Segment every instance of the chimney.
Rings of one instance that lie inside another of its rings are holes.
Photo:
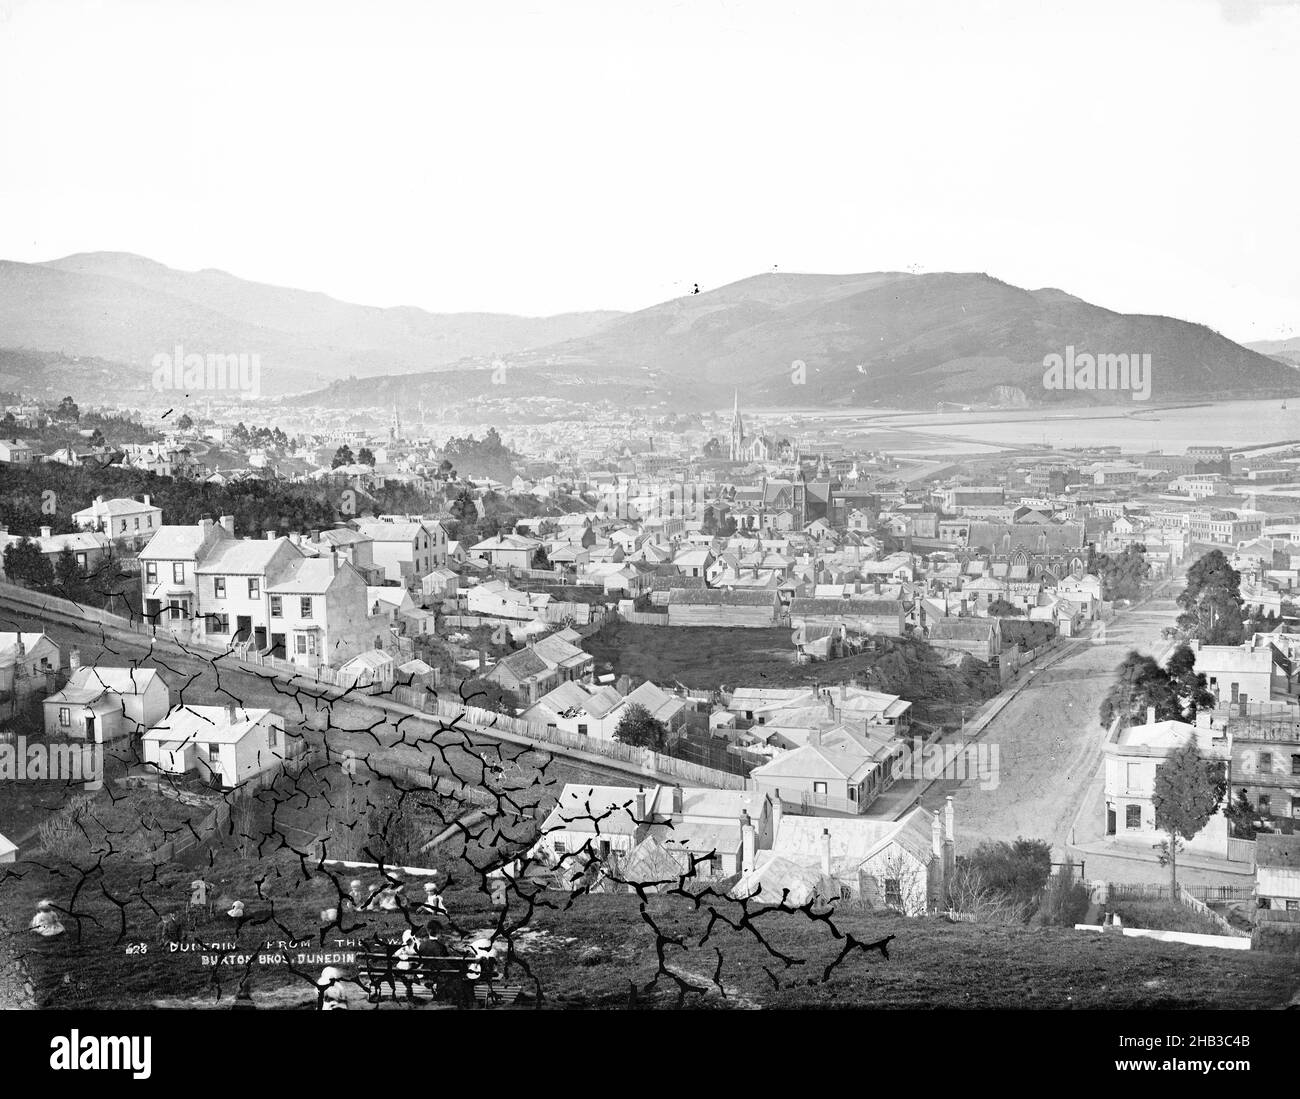
[[[146,507],[151,506],[151,494],[144,494],[142,498],[142,502]]]
[[[942,844],[943,842],[943,825],[940,815],[936,813],[932,819],[931,837],[932,853],[934,858],[942,860],[943,852]]]
[[[1154,705],[1149,705],[1147,708],[1147,724],[1150,725],[1156,723],[1156,709]]]
[[[487,663],[486,652],[485,648],[480,647],[478,655],[479,657],[479,671],[482,672],[486,667]]]
[[[679,785],[673,786],[672,801],[672,812],[679,816],[683,811],[683,788]]]
[[[235,532],[234,521],[233,515],[222,515],[219,520],[221,525],[229,535],[233,536]]]
[[[227,717],[228,723],[232,725],[237,723],[236,708],[236,704],[233,700],[226,704]]]
[[[874,582],[874,594],[879,595],[881,594],[881,581],[877,578]]]
[[[643,786],[638,786],[635,802],[635,821],[639,822],[646,819],[646,795]]]
[[[742,842],[742,849],[741,874],[748,874],[754,871],[756,839],[755,829],[747,811],[742,811],[740,818],[740,826]]]
[[[822,741],[822,730],[820,725],[815,725],[809,730],[808,739],[808,746],[821,747]]]
[[[847,700],[847,686],[844,682],[840,682],[840,700],[842,705]]]
[[[43,539],[50,539],[52,532],[52,528],[49,526],[42,526],[40,529],[40,537]]]
[[[783,817],[783,805],[781,797],[781,791],[777,789],[772,800],[772,840],[774,846],[778,837]]]
[[[72,647],[69,654],[69,668],[70,672],[74,672],[81,667],[81,655],[78,647]]]
[[[831,837],[828,829],[824,828],[821,837],[821,868],[824,875],[831,876]]]
[[[946,799],[944,809],[944,840],[948,843],[955,843],[954,814],[954,808],[953,799],[950,794]]]
[[[1243,717],[1247,716],[1247,710],[1248,696],[1245,694],[1241,694],[1238,699],[1239,715]]]

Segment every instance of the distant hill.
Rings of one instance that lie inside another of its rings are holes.
[[[1300,367],[1300,337],[1293,337],[1285,340],[1265,341],[1255,342],[1245,345],[1250,349],[1293,366]]]
[[[179,342],[187,353],[259,354],[263,392],[277,394],[316,388],[338,378],[442,368],[469,358],[499,355],[588,335],[620,314],[595,312],[536,318],[487,313],[434,314],[413,307],[379,308],[344,303],[322,294],[246,281],[221,271],[180,272],[140,256],[121,253],[89,253],[38,264],[0,261],[0,341],[5,347],[116,361],[147,370],[156,354],[170,353]]]
[[[750,403],[851,407],[870,403],[931,408],[937,400],[1004,403],[1019,389],[1028,404],[1080,399],[1080,394],[1044,390],[1044,356],[1073,346],[1077,352],[1152,354],[1152,400],[1300,392],[1298,375],[1270,358],[1240,346],[1205,327],[1165,317],[1119,314],[1055,289],[1027,291],[982,274],[875,273],[858,275],[764,274],[705,293],[676,299],[620,318],[589,335],[548,349],[576,371],[617,374],[641,370],[727,386],[742,386]],[[1105,402],[1132,399],[1128,393],[1100,392],[1085,398]],[[804,363],[805,385],[797,387],[796,361]]]

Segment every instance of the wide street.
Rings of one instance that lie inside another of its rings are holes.
[[[1104,732],[1098,716],[1101,702],[1112,684],[1114,671],[1131,648],[1160,658],[1170,645],[1160,634],[1177,619],[1175,596],[1182,586],[1181,576],[1159,586],[1148,599],[1118,614],[1103,630],[1094,625],[1094,637],[1071,641],[1068,653],[1032,675],[977,737],[975,742],[997,747],[997,786],[985,790],[978,779],[936,782],[921,801],[928,809],[940,806],[947,794],[953,795],[958,851],[969,852],[982,840],[1044,839],[1051,842],[1056,859],[1063,858],[1077,814],[1101,781],[1100,758]],[[1144,881],[1161,869],[1154,864],[1134,863]],[[1079,821],[1079,841],[1089,824]]]

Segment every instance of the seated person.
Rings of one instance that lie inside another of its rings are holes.
[[[64,933],[65,929],[51,900],[43,900],[38,903],[37,910],[30,924],[31,931],[45,938],[53,938]]]
[[[418,953],[421,958],[441,958],[450,956],[450,952],[441,938],[441,926],[438,921],[434,920],[428,923],[423,935],[418,941]]]
[[[447,915],[447,910],[445,904],[439,892],[439,888],[434,882],[426,882],[424,886],[425,896],[418,909],[423,912]]]

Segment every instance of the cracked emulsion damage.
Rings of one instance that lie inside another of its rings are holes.
[[[577,782],[578,808],[562,810],[558,827],[584,829],[590,836],[561,858],[538,842],[564,786],[560,758],[468,726],[474,695],[455,698],[465,716],[421,716],[437,699],[356,686],[333,687],[240,662],[234,648],[215,656],[158,630],[157,616],[133,616],[126,631],[45,608],[38,618],[78,653],[97,650],[98,681],[164,679],[178,742],[129,734],[107,744],[108,779],[98,797],[50,788],[30,819],[39,856],[0,868],[6,998],[12,1006],[297,1006],[321,1009],[592,1002],[614,1006],[683,1005],[712,998],[741,1007],[758,1006],[728,974],[728,961],[742,951],[773,988],[823,982],[855,955],[887,957],[892,934],[866,942],[836,925],[834,899],[816,892],[797,904],[787,888],[777,900],[734,894],[734,882],[704,872],[718,852],[699,851],[641,874],[605,842],[614,820],[646,833],[654,822],[634,817],[634,804],[597,804]],[[275,761],[245,782],[226,783],[217,754],[233,723],[275,725],[284,739],[261,747]],[[808,928],[821,928],[820,958],[809,952]],[[25,616],[5,622],[6,629],[42,629]],[[206,782],[176,763],[201,759]]]

